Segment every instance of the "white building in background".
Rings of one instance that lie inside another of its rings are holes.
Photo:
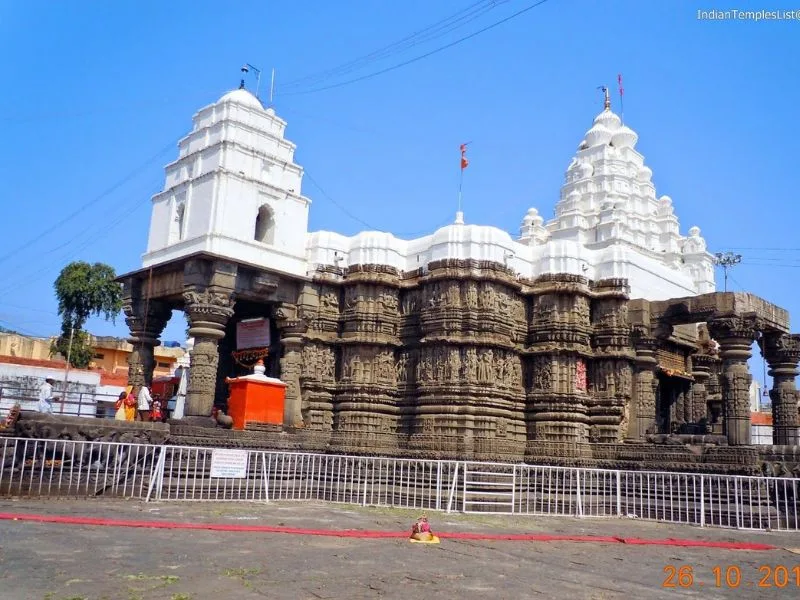
[[[453,223],[427,236],[410,240],[400,239],[387,232],[366,231],[350,237],[328,231],[308,232],[308,213],[311,201],[300,193],[303,169],[294,162],[295,145],[284,138],[286,123],[246,90],[234,90],[195,114],[193,130],[179,143],[179,158],[167,166],[165,189],[154,197],[148,247],[142,263],[145,268],[203,252],[300,277],[310,276],[319,265],[385,264],[403,271],[425,268],[430,262],[445,259],[477,259],[504,263],[526,279],[549,273],[574,273],[591,279],[628,278],[633,296],[653,300],[707,293],[715,290],[713,260],[696,226],[683,236],[669,196],[657,196],[650,169],[635,148],[638,136],[611,111],[609,99],[584,136],[566,171],[553,221],[545,222],[535,207],[526,211],[517,240],[497,227],[465,224],[460,213]]]

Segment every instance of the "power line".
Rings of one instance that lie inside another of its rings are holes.
[[[366,55],[354,59],[336,67],[314,74],[289,81],[281,85],[281,89],[288,89],[305,86],[323,81],[332,77],[349,73],[373,62],[385,59],[402,52],[419,44],[437,39],[454,30],[462,27],[509,0],[480,0],[433,24],[420,31],[416,32]]]
[[[51,233],[55,231],[71,220],[102,200],[134,178],[168,150],[174,147],[177,142],[180,138],[171,142],[157,153],[148,159],[102,193],[65,217],[40,233],[36,236],[25,243],[6,254],[0,257],[0,263],[4,262],[20,252],[31,249],[29,247]]]
[[[507,17],[459,39],[421,55],[370,74],[335,84],[305,91],[291,92],[283,94],[287,96],[308,94],[336,88],[369,79],[400,68],[419,61],[469,40],[485,32],[495,28],[540,6],[549,0],[538,0],[538,1],[518,11]]]
[[[130,203],[121,206],[121,210],[117,211],[118,218],[112,221],[105,220],[95,234],[92,230],[84,231],[71,238],[68,242],[48,251],[46,255],[76,242],[88,233],[88,237],[77,246],[42,268],[31,274],[27,274],[24,278],[7,283],[6,287],[0,289],[0,296],[4,295],[12,290],[16,290],[40,280],[55,267],[69,260],[73,260],[84,250],[99,240],[104,238],[108,235],[134,211],[149,200],[152,194],[144,194],[141,198],[137,197],[135,203]]]

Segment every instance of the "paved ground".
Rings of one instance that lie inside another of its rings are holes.
[[[7,600],[176,600],[313,599],[412,598],[423,597],[470,599],[563,598],[609,599],[616,598],[796,598],[800,596],[800,535],[702,529],[629,520],[586,520],[464,516],[430,513],[434,532],[542,533],[764,542],[782,548],[774,551],[750,551],[595,543],[443,540],[440,545],[414,545],[403,539],[355,539],[278,534],[122,528],[0,521],[0,598]],[[408,530],[418,514],[414,512],[316,504],[198,504],[176,503],[151,504],[119,501],[0,501],[0,512],[105,517],[118,519],[273,525],[323,529]],[[686,589],[663,588],[666,565],[693,567],[694,583]],[[791,573],[787,587],[759,588],[760,565],[783,566]],[[716,588],[712,568],[717,565],[739,567],[743,578],[738,588]]]

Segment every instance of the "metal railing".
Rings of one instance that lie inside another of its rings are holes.
[[[59,400],[54,400],[52,404],[52,411],[54,415],[77,416],[91,418],[114,418],[114,404],[119,397],[113,394],[102,394],[86,392],[78,392],[55,390],[53,396],[59,396]],[[19,404],[22,410],[33,411],[38,411],[38,400],[39,390],[34,388],[0,386],[0,419],[4,419],[15,404]]]
[[[319,501],[449,512],[580,517],[625,517],[693,525],[745,529],[800,531],[800,479],[558,467],[464,461],[424,460],[253,450],[236,450],[96,442],[82,442],[0,438],[0,496],[107,496],[159,501]]]

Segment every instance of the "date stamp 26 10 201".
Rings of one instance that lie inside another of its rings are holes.
[[[796,565],[760,565],[755,573],[747,574],[738,565],[715,566],[706,572],[701,572],[690,565],[666,565],[663,570],[665,577],[661,587],[670,588],[701,588],[705,586],[719,588],[781,588],[793,587],[800,590],[800,564]]]

